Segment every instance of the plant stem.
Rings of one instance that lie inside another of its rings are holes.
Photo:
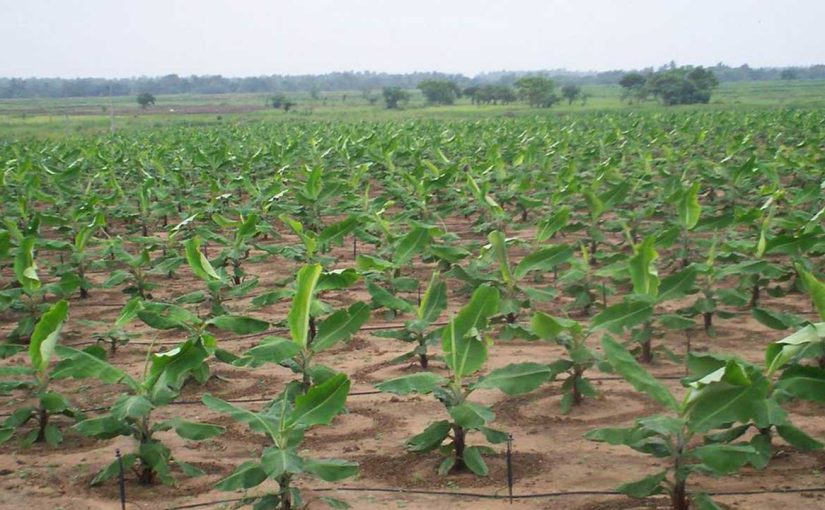
[[[465,448],[465,430],[460,426],[456,424],[452,424],[453,432],[455,455],[456,461],[453,470],[456,471],[463,471],[466,467],[463,457]]]

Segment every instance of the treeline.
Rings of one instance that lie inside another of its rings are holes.
[[[560,69],[537,72],[507,71],[483,73],[471,78],[463,75],[432,72],[421,72],[402,74],[367,72],[338,72],[319,75],[278,75],[238,78],[213,75],[184,77],[174,74],[158,77],[143,77],[119,79],[89,78],[66,79],[62,78],[0,78],[0,98],[69,97],[119,96],[137,95],[141,93],[164,94],[281,93],[332,91],[375,90],[391,86],[411,90],[427,80],[450,81],[460,87],[511,86],[526,75],[540,75],[561,82],[579,85],[616,84],[626,75],[628,71],[577,72]],[[825,65],[781,68],[752,68],[746,65],[734,67],[719,64],[708,68],[721,81],[756,81],[786,79],[825,79]],[[637,71],[643,74],[657,72],[653,67]],[[672,63],[659,69],[674,67]]]

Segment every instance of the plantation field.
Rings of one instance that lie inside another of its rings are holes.
[[[232,508],[245,493],[258,508],[298,508],[296,487],[309,508],[555,508],[588,509],[670,508],[675,485],[685,489],[695,508],[825,508],[825,276],[825,126],[821,106],[803,108],[743,107],[599,109],[538,116],[509,106],[478,116],[465,104],[437,118],[409,113],[347,123],[336,114],[293,122],[269,111],[203,125],[136,126],[113,134],[30,137],[21,124],[25,142],[1,143],[3,224],[0,229],[0,379],[0,441],[0,508],[115,509],[120,502],[115,449],[124,456],[127,508]],[[507,433],[512,435],[513,503],[508,502]]]

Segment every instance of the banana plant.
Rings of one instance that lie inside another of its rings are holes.
[[[472,285],[488,284],[498,288],[501,296],[499,313],[503,315],[508,325],[514,327],[522,309],[533,309],[536,302],[548,302],[556,296],[555,288],[539,288],[533,285],[529,285],[528,276],[535,272],[547,272],[566,262],[572,255],[572,248],[563,244],[543,247],[527,255],[514,267],[510,262],[508,248],[515,243],[507,240],[501,231],[495,230],[487,236],[489,244],[482,249],[481,258],[490,257],[497,268],[494,274],[486,274],[476,270],[471,266],[466,269],[455,267],[450,274]]]
[[[466,443],[470,432],[481,432],[490,443],[497,444],[505,442],[508,436],[504,432],[490,428],[488,424],[496,417],[490,407],[468,400],[472,393],[479,389],[497,389],[508,395],[516,395],[533,391],[551,377],[551,369],[546,365],[535,363],[511,364],[471,381],[470,378],[484,368],[488,355],[488,341],[481,336],[491,317],[497,313],[499,302],[499,291],[493,287],[481,286],[473,294],[469,302],[442,330],[442,348],[444,359],[450,371],[449,378],[430,372],[422,372],[387,380],[375,386],[379,390],[397,395],[420,394],[431,394],[444,405],[449,418],[431,423],[423,432],[408,439],[404,445],[410,452],[425,453],[438,449],[445,457],[437,470],[441,474],[467,469],[480,476],[486,476],[489,470],[481,455],[492,452],[490,448],[482,446],[470,446]]]
[[[359,218],[354,215],[317,231],[282,213],[278,218],[291,229],[301,242],[302,246],[297,249],[291,246],[270,248],[265,246],[256,246],[264,251],[274,254],[280,254],[303,263],[313,263],[318,262],[328,266],[335,260],[328,253],[334,244],[341,244],[345,236],[355,231],[359,224]]]
[[[192,272],[206,284],[207,292],[195,291],[179,296],[175,301],[180,304],[192,304],[208,302],[211,316],[215,317],[229,313],[224,306],[224,302],[228,299],[240,298],[246,295],[258,285],[258,278],[251,278],[242,283],[238,280],[230,279],[223,266],[217,271],[209,260],[201,251],[201,238],[195,237],[184,242],[185,257]]]
[[[349,273],[333,272],[324,272],[321,264],[311,264],[303,267],[297,273],[295,290],[291,307],[287,317],[287,325],[291,335],[290,339],[272,336],[263,338],[259,345],[249,350],[244,356],[233,360],[233,364],[240,366],[256,366],[266,362],[285,365],[301,376],[301,381],[296,383],[301,391],[307,391],[312,384],[320,384],[335,375],[335,371],[324,365],[314,363],[315,356],[342,341],[346,341],[366,323],[370,315],[369,307],[361,302],[357,302],[344,309],[333,311],[322,320],[317,320],[323,308],[316,295],[326,289],[337,288],[351,284]]]
[[[68,263],[63,267],[58,267],[57,272],[58,276],[72,275],[77,278],[80,295],[82,299],[88,298],[92,284],[87,275],[88,269],[92,262],[92,256],[87,250],[87,246],[89,241],[98,229],[102,228],[106,223],[105,216],[101,213],[97,213],[91,223],[81,225],[79,228],[69,230],[73,237],[72,242],[60,242],[59,249],[69,251],[70,254]]]
[[[109,251],[115,259],[125,265],[127,269],[115,269],[103,283],[104,288],[113,288],[126,283],[127,285],[122,291],[127,294],[139,296],[142,300],[152,299],[151,291],[159,286],[150,280],[150,272],[153,268],[153,261],[148,247],[141,247],[137,256],[128,252],[124,247],[121,239],[115,239]]]
[[[430,358],[429,347],[438,342],[440,329],[430,329],[447,307],[447,286],[445,281],[441,278],[439,273],[434,271],[429,284],[422,297],[418,306],[415,310],[415,318],[405,322],[403,328],[374,332],[375,336],[401,340],[415,345],[412,351],[406,353],[392,360],[393,363],[401,363],[417,356],[421,368],[428,369]]]
[[[327,425],[344,410],[351,383],[345,374],[337,374],[320,384],[314,385],[303,394],[292,397],[287,388],[260,412],[253,412],[206,394],[202,400],[207,407],[217,412],[229,415],[237,421],[249,427],[252,432],[265,435],[270,445],[257,454],[255,459],[243,463],[215,486],[222,491],[248,490],[257,487],[269,479],[277,483],[277,490],[246,496],[241,505],[254,505],[255,509],[272,508],[287,510],[305,508],[300,490],[292,484],[296,476],[312,475],[329,482],[335,482],[358,475],[358,463],[343,460],[307,457],[306,447],[302,447],[305,432],[314,426]],[[348,508],[345,502],[331,498],[320,498],[332,508]]]
[[[105,350],[96,345],[83,350],[58,345],[56,352],[63,359],[54,369],[54,377],[95,378],[106,384],[123,384],[127,391],[120,395],[105,415],[80,421],[73,428],[81,434],[102,439],[124,436],[134,438],[135,450],[124,455],[121,460],[124,469],[133,469],[140,483],[147,485],[159,481],[170,486],[175,480],[171,470],[173,464],[187,476],[203,475],[202,470],[173,456],[171,450],[156,437],[157,433],[173,429],[180,438],[197,441],[223,434],[224,428],[216,425],[185,420],[177,416],[159,421],[153,419],[153,412],[161,410],[176,398],[188,377],[202,366],[209,354],[202,341],[191,339],[166,352],[148,352],[141,378],[135,378],[105,360]],[[117,459],[98,473],[90,484],[97,485],[117,475],[121,469]]]
[[[654,333],[654,321],[659,318],[664,326],[679,329],[689,328],[693,321],[676,314],[655,315],[655,308],[668,300],[679,298],[692,291],[696,278],[696,271],[694,266],[687,266],[680,271],[660,280],[657,268],[655,263],[659,256],[656,247],[656,237],[648,236],[640,243],[633,246],[634,254],[627,262],[627,267],[633,287],[633,292],[627,299],[640,301],[648,303],[654,308],[654,315],[644,322],[642,327],[634,330],[632,336],[633,340],[639,344],[638,353],[639,358],[642,363],[651,363],[653,359],[654,347],[652,343]],[[670,355],[670,352],[663,346],[659,347]]]
[[[229,229],[232,233],[232,238],[228,239],[211,233],[208,238],[219,241],[225,247],[216,259],[217,266],[231,267],[231,273],[232,283],[236,286],[240,285],[246,275],[242,268],[243,261],[249,258],[251,247],[249,243],[258,233],[259,218],[257,214],[250,214],[241,217],[237,220],[232,220],[220,214],[216,213],[211,216],[217,225],[224,229]]]
[[[75,420],[82,419],[82,414],[70,404],[66,397],[50,388],[53,377],[48,368],[59,340],[63,326],[68,317],[68,302],[64,300],[54,304],[41,316],[32,333],[28,353],[29,366],[9,366],[0,368],[0,375],[14,379],[0,382],[0,394],[9,395],[12,390],[23,389],[30,393],[38,402],[37,406],[27,405],[16,410],[4,422],[0,429],[0,444],[7,441],[19,430],[33,418],[36,422],[36,426],[24,436],[23,445],[30,445],[36,442],[46,442],[53,447],[62,442],[63,436],[57,425],[49,419],[56,415],[64,415]]]
[[[643,369],[629,352],[613,339],[606,337],[601,340],[604,354],[613,369],[635,388],[663,406],[667,413],[637,419],[633,426],[624,428],[603,428],[590,431],[585,435],[586,439],[617,445],[623,445],[661,460],[665,468],[638,481],[623,484],[616,489],[620,492],[639,499],[658,494],[667,494],[673,510],[710,509],[720,508],[708,494],[691,490],[688,482],[692,474],[727,475],[736,472],[757,453],[751,445],[733,443],[733,439],[711,434],[716,429],[751,420],[753,409],[766,410],[765,394],[754,390],[754,386],[741,384],[746,372],[737,360],[731,360],[720,369],[703,378],[690,383],[685,396],[680,403],[667,387]]]
[[[678,190],[674,199],[677,205],[677,215],[681,242],[679,255],[682,263],[682,267],[687,267],[690,263],[690,255],[689,232],[695,228],[699,221],[701,213],[701,206],[698,200],[698,195],[701,183],[695,182],[689,185],[684,185]]]
[[[44,285],[39,276],[35,253],[36,238],[32,236],[20,237],[13,263],[13,269],[18,286],[0,291],[0,310],[10,309],[23,313],[15,327],[7,337],[10,342],[24,344],[29,340],[40,317],[49,307],[46,297],[50,294],[60,297],[68,297],[77,287],[77,279],[62,279],[56,282]]]

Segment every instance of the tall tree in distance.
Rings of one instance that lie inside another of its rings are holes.
[[[429,104],[436,104],[449,105],[454,104],[455,100],[461,96],[461,89],[454,82],[446,80],[426,80],[419,83],[417,87],[424,95]]]
[[[519,97],[527,101],[531,107],[536,107],[547,108],[559,101],[559,97],[555,93],[555,84],[553,80],[542,76],[526,76],[519,79],[515,84]]]
[[[410,97],[409,93],[399,87],[395,86],[393,87],[384,87],[382,92],[387,109],[398,109],[399,103],[408,101]]]

